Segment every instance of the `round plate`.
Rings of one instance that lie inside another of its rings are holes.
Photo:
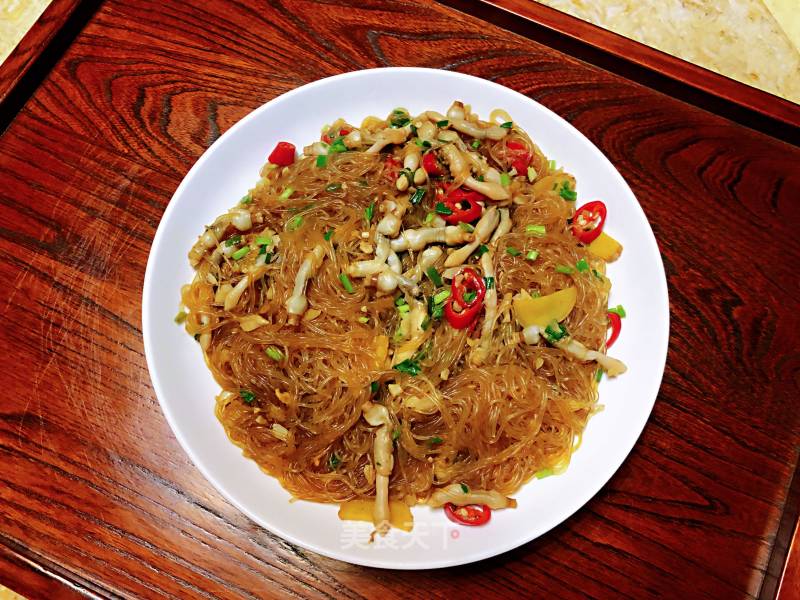
[[[393,68],[353,72],[311,83],[276,98],[249,114],[222,136],[199,159],[177,189],[162,218],[150,252],[143,290],[143,333],[147,363],[161,407],[178,440],[200,471],[226,498],[256,522],[290,542],[326,556],[362,565],[401,569],[428,569],[467,563],[494,556],[532,540],[566,519],[597,493],[624,461],[647,421],[659,389],[667,353],[669,318],[666,278],[655,238],[642,210],[627,184],[603,154],[572,126],[551,111],[517,92],[481,79],[457,73],[417,68]],[[236,203],[255,182],[268,153],[279,140],[288,140],[300,148],[318,138],[321,126],[340,117],[357,124],[369,114],[383,117],[400,104],[414,114],[430,108],[444,113],[455,98],[466,102],[484,119],[495,108],[504,108],[549,157],[577,177],[578,204],[599,197],[608,205],[607,231],[624,245],[623,257],[608,268],[613,285],[611,303],[623,303],[627,311],[623,333],[611,354],[627,363],[628,372],[613,380],[602,380],[599,400],[606,408],[590,419],[581,447],[564,474],[530,482],[515,495],[519,508],[494,512],[490,525],[480,528],[461,527],[448,521],[442,511],[422,506],[413,509],[415,524],[412,534],[396,530],[368,545],[371,524],[339,521],[336,506],[290,501],[290,495],[231,444],[214,414],[214,397],[220,391],[205,365],[198,345],[173,320],[178,308],[180,287],[194,276],[186,256],[203,227]]]

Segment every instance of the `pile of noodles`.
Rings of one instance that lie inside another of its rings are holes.
[[[522,289],[544,295],[575,285],[578,302],[564,323],[572,336],[592,349],[604,347],[609,286],[604,263],[577,244],[567,225],[575,205],[559,196],[550,181],[572,177],[554,169],[525,133],[515,129],[507,139],[482,145],[479,151],[495,166],[508,140],[521,138],[536,151],[532,165],[538,173],[535,183],[516,177],[511,231],[497,242],[494,253],[499,314],[487,360],[478,368],[466,361],[480,331],[456,330],[444,320],[433,322],[418,358],[423,371],[414,376],[377,364],[382,340],[392,340],[399,321],[393,295],[381,295],[361,279],[352,279],[353,294],[344,289],[339,277],[351,262],[373,258],[363,248],[365,230],[374,233],[377,218],[367,227],[364,210],[378,200],[399,195],[394,180],[384,176],[386,153],[343,152],[329,156],[326,168],[318,168],[313,157],[302,157],[288,168],[267,170],[251,194],[252,231],[240,234],[246,242],[265,230],[281,240],[262,277],[248,287],[230,312],[214,300],[219,287],[238,283],[243,268],[257,259],[256,251],[237,261],[225,255],[219,263],[201,256],[194,281],[183,288],[182,303],[188,311],[187,331],[202,343],[208,367],[223,390],[217,400],[216,414],[231,440],[297,498],[332,503],[374,495],[373,428],[362,418],[362,405],[369,400],[385,404],[393,420],[395,445],[389,495],[410,504],[425,501],[437,487],[455,483],[511,494],[538,472],[564,470],[597,403],[596,364],[571,360],[560,348],[522,343],[510,306],[511,297]],[[317,244],[325,244],[328,253],[306,288],[310,311],[295,325],[289,325],[285,304],[304,256]],[[403,217],[403,228],[421,227],[432,207],[432,193]],[[555,271],[556,265],[574,265],[583,258],[599,276],[575,276]],[[431,400],[437,409],[420,413],[403,402],[410,395]],[[241,320],[257,313],[267,322],[249,332],[242,329]],[[547,224],[548,235],[540,238],[525,234],[529,223]],[[211,227],[221,239],[240,232],[227,228],[224,219]],[[401,253],[404,271],[416,264],[416,252]],[[421,288],[425,300],[434,293],[434,285],[424,277]],[[394,397],[388,390],[389,382],[402,386],[403,394]],[[271,346],[281,351],[278,361],[264,351]],[[472,257],[466,264],[480,273],[480,262]],[[521,250],[521,257],[504,252],[508,245]],[[536,261],[524,260],[529,250],[539,251]],[[244,402],[240,391],[248,390],[254,399]],[[435,266],[441,273],[446,252]]]

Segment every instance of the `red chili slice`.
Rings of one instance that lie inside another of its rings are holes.
[[[439,162],[434,152],[430,151],[423,155],[421,163],[423,168],[429,175],[436,176],[441,176],[445,174],[443,167]]]
[[[281,166],[287,166],[293,164],[295,157],[295,146],[289,142],[281,141],[276,146],[270,154],[268,158],[268,162]]]
[[[518,174],[526,174],[529,165],[531,161],[531,155],[527,148],[523,143],[512,140],[506,143],[506,147],[510,150],[508,157],[511,161],[511,166],[516,170]]]
[[[459,187],[451,192],[443,199],[443,203],[453,212],[447,215],[441,215],[445,222],[452,225],[462,222],[471,222],[477,220],[482,215],[482,206],[477,202],[486,202],[486,197],[479,193],[474,191],[465,191]]]
[[[588,245],[598,237],[602,231],[606,220],[607,212],[606,205],[601,201],[597,200],[588,203],[577,209],[572,219],[572,231],[574,236],[582,243]]]
[[[390,153],[384,161],[384,178],[388,181],[394,183],[398,176],[401,166],[401,162],[392,155]]]
[[[608,311],[607,315],[609,323],[609,328],[611,329],[611,333],[606,343],[606,349],[610,348],[620,335],[622,325],[621,322],[621,316],[615,313],[609,312]]]
[[[451,294],[444,307],[444,315],[450,325],[456,329],[464,329],[474,324],[482,308],[486,292],[486,283],[472,268],[465,268],[454,277],[451,286]],[[473,297],[468,300],[464,296],[469,293],[474,293]]]
[[[444,511],[449,520],[458,524],[469,526],[478,526],[483,525],[489,522],[491,518],[491,508],[486,505],[469,505],[458,507],[451,503],[444,504]]]

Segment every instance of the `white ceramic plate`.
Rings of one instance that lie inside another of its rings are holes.
[[[467,563],[496,555],[532,540],[566,519],[597,493],[624,461],[647,421],[659,389],[667,353],[669,318],[666,280],[656,241],[640,206],[620,174],[593,144],[559,116],[521,94],[484,80],[452,72],[413,68],[394,68],[354,72],[318,81],[284,94],[248,115],[217,140],[191,169],[175,193],[162,218],[149,255],[143,293],[143,335],[148,366],[159,402],[178,440],[202,473],[226,498],[256,522],[290,542],[327,556],[362,565],[403,569],[437,568]],[[336,506],[303,502],[289,503],[289,494],[230,443],[212,411],[218,388],[204,364],[198,345],[173,320],[178,305],[180,285],[193,277],[185,255],[205,226],[235,203],[256,180],[263,161],[278,140],[289,140],[299,148],[318,138],[320,127],[340,117],[357,124],[368,114],[384,116],[400,104],[415,114],[429,108],[444,112],[455,98],[470,104],[485,119],[493,108],[505,108],[547,155],[577,177],[578,204],[601,197],[609,208],[608,232],[624,243],[623,258],[608,268],[613,284],[611,303],[623,303],[628,312],[622,335],[611,353],[628,364],[628,372],[615,380],[603,379],[599,398],[605,409],[590,420],[581,447],[564,475],[532,481],[517,493],[518,509],[495,512],[487,528],[458,527],[448,521],[441,510],[414,508],[415,530],[409,534],[394,530],[372,546],[366,543],[371,524],[339,521]]]

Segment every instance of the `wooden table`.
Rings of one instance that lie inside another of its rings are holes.
[[[291,0],[218,2],[108,0],[101,5],[9,125],[0,139],[0,273],[6,286],[1,308],[0,388],[0,581],[34,598],[71,598],[81,593],[103,597],[522,598],[774,598],[797,518],[800,370],[797,270],[800,263],[800,149],[443,6],[420,0],[325,2]],[[301,84],[343,71],[389,65],[415,65],[457,70],[500,82],[546,105],[574,124],[610,158],[634,190],[658,238],[669,280],[673,332],[664,381],[650,421],[629,459],[601,492],[572,518],[532,543],[482,563],[446,570],[411,573],[373,570],[322,558],[285,542],[253,524],[218,495],[184,455],[163,418],[149,380],[141,342],[140,295],[148,249],[168,199],[194,161],[223,132],[256,106]],[[797,563],[792,563],[781,596],[798,597]]]

